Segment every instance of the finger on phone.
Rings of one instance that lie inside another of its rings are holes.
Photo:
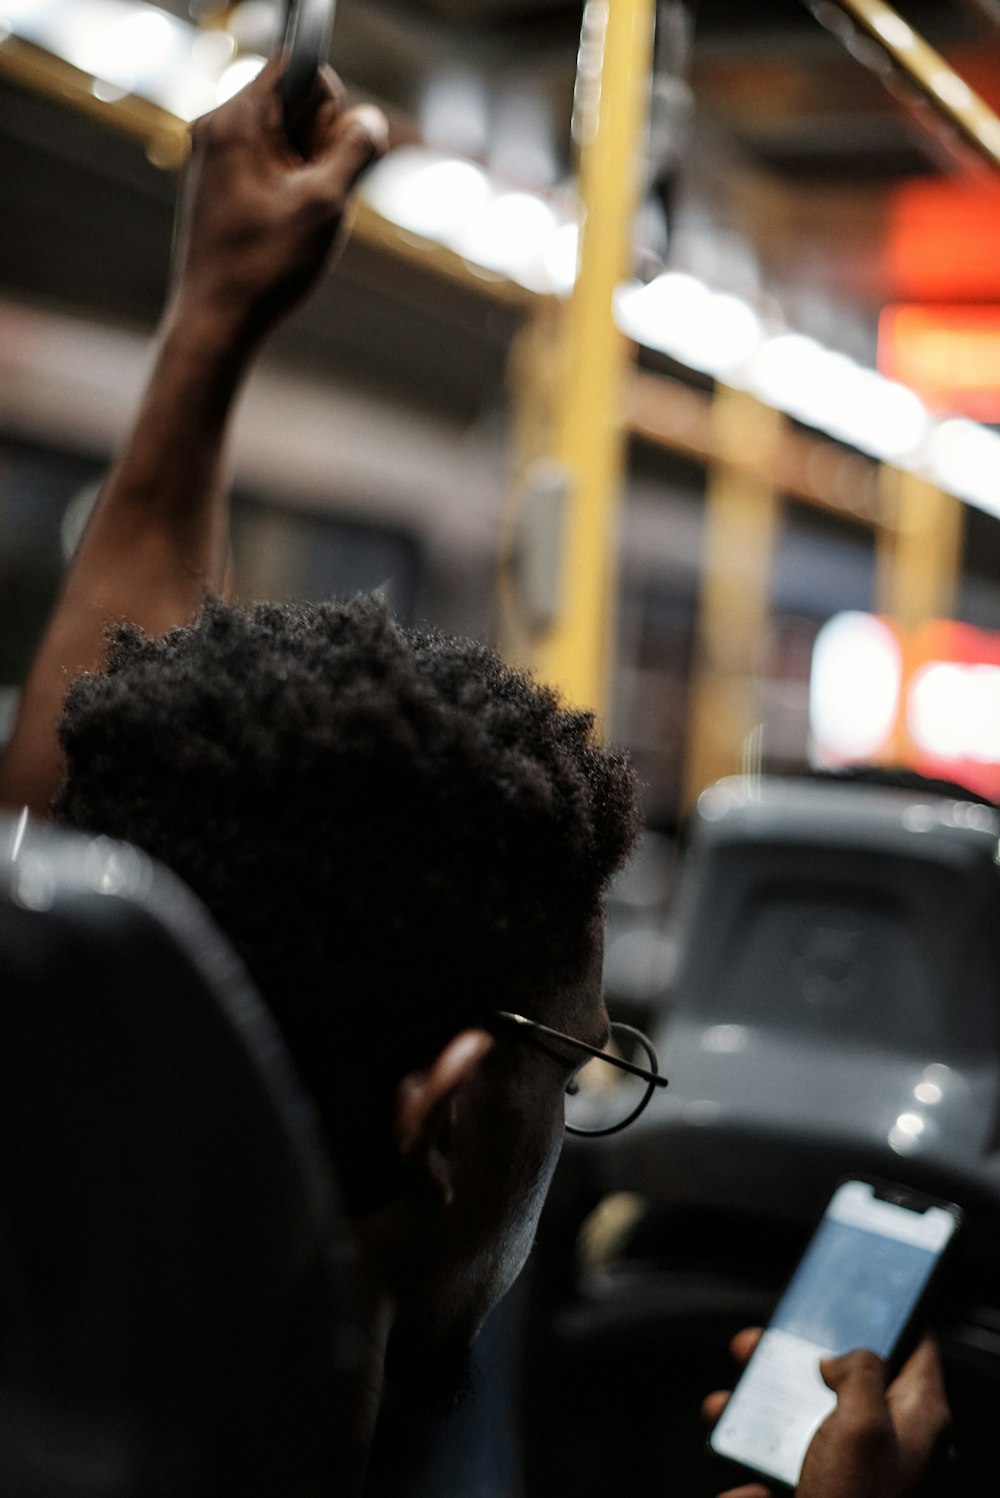
[[[730,1343],[730,1353],[735,1360],[742,1364],[747,1362],[758,1344],[763,1334],[763,1328],[757,1327],[750,1327],[742,1330],[733,1337]]]
[[[872,1351],[857,1349],[838,1357],[823,1358],[820,1363],[820,1371],[826,1385],[838,1395],[838,1409],[846,1415],[857,1414],[868,1414],[874,1409],[882,1409],[884,1405],[887,1377],[886,1363]]]
[[[715,1391],[704,1397],[701,1406],[701,1414],[704,1421],[713,1426],[720,1417],[730,1397],[729,1391]]]
[[[751,1484],[728,1490],[718,1496],[718,1498],[773,1498],[772,1491],[758,1484]]]

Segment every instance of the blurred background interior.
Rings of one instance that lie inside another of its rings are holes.
[[[600,711],[608,733],[636,757],[649,832],[611,898],[606,973],[609,1006],[655,1031],[679,1083],[624,1144],[567,1153],[533,1275],[486,1350],[508,1377],[445,1443],[469,1494],[567,1491],[609,1493],[673,1470],[678,1493],[708,1491],[691,1391],[719,1382],[727,1333],[765,1313],[809,1220],[844,1167],[897,1174],[982,1204],[982,1264],[993,1250],[1000,1119],[999,962],[967,963],[970,944],[992,955],[1000,776],[1000,191],[1000,7],[998,0],[659,1],[653,46],[623,46],[621,26],[652,30],[649,0],[424,0],[339,0],[331,58],[351,91],[386,108],[396,149],[367,179],[343,265],[276,339],[246,396],[233,443],[235,580],[241,597],[325,597],[382,588],[403,618],[489,638]],[[242,85],[274,46],[277,0],[0,0],[0,742],[14,715],[19,684],[112,452],[128,427],[165,286],[185,123]],[[1000,1369],[1000,1289],[973,1279],[949,1346],[971,1412]],[[846,781],[783,791],[783,781],[861,764],[957,784],[946,800]],[[617,1429],[618,1489],[587,1439],[609,1387],[620,1391],[601,1427]],[[825,1095],[797,1093],[802,1057],[841,1048]],[[518,1326],[527,1306],[534,1348],[526,1423],[519,1420]],[[676,1367],[684,1368],[685,1435],[666,1428]],[[736,1272],[722,1245],[737,1229],[759,1249]],[[713,940],[726,946],[730,987],[704,970]],[[681,853],[694,808],[700,861],[689,877]],[[887,1008],[871,1027],[872,951]]]

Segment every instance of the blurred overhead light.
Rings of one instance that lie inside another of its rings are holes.
[[[933,481],[948,491],[993,515],[1000,517],[1000,436],[974,422],[960,418],[943,421],[931,433],[925,450],[926,470]]]
[[[668,271],[644,286],[636,282],[620,288],[614,311],[624,334],[692,369],[747,388],[766,403],[880,461],[904,464],[966,501],[1000,516],[1000,438],[972,421],[952,420],[935,425],[915,391],[804,335],[785,331],[768,336],[758,312],[743,298],[712,290],[699,277]],[[480,166],[413,147],[395,151],[367,176],[362,191],[375,210],[398,227],[452,249],[472,263],[504,275],[533,291],[568,295],[575,281],[579,236],[577,223],[558,216],[546,199],[531,194],[502,191]]]
[[[928,413],[914,392],[803,335],[788,333],[772,339],[762,347],[751,368],[749,386],[766,402],[880,460],[899,460],[915,454],[927,436],[930,424]]]
[[[232,59],[236,50],[236,41],[230,31],[221,28],[199,31],[192,43],[191,52],[192,60],[199,69],[220,73]]]
[[[883,462],[908,458],[918,450],[929,430],[929,416],[918,396],[905,386],[884,378],[873,370],[848,361],[843,370],[844,380],[840,392],[841,404],[831,415],[828,429],[836,436]]]
[[[49,29],[59,54],[78,69],[104,81],[131,91],[143,84],[156,84],[185,61],[190,52],[190,27],[158,8],[144,4],[125,4],[118,0],[76,0],[75,5],[54,7],[49,18]]]
[[[994,167],[1000,166],[997,150],[999,119],[990,106],[955,72],[948,60],[928,44],[885,0],[814,0],[808,0],[817,18],[842,40],[854,56],[872,68],[892,87],[893,64],[900,75],[917,89],[962,137],[983,153]],[[864,43],[866,35],[880,45],[873,55]]]
[[[188,119],[214,106],[220,71],[233,54],[232,42],[207,44],[208,34],[144,0],[0,0],[0,27],[59,58],[94,80],[90,92],[105,103],[114,103],[132,92],[183,118]]]
[[[761,317],[748,300],[714,290],[694,276],[668,271],[647,285],[625,285],[616,299],[616,316],[625,334],[693,369],[747,388],[765,402],[879,460],[904,464],[969,503],[1000,517],[1000,437],[970,420],[952,419],[934,424],[914,391],[800,334],[784,332],[768,337]],[[0,0],[0,39],[8,32],[54,54],[89,76],[92,96],[112,106],[132,92],[189,121],[233,95],[260,71],[265,59],[256,52],[235,55],[239,39],[224,28],[200,29],[143,0]],[[477,164],[414,147],[396,150],[367,176],[362,191],[374,210],[401,229],[444,246],[534,292],[568,295],[576,278],[579,229],[571,213],[557,209],[542,195],[506,190]],[[1000,122],[938,58],[928,82],[1000,156]],[[927,48],[906,23],[879,0],[841,0],[890,48]],[[239,10],[244,20],[265,12],[260,0],[250,0]],[[593,21],[604,13],[604,0],[587,7]]]
[[[552,290],[559,295],[568,295],[574,286],[578,271],[579,243],[580,238],[579,227],[576,222],[565,222],[555,229],[545,242],[542,254],[543,262]]]
[[[878,37],[893,47],[904,50],[914,47],[917,42],[916,32],[899,16],[889,12],[873,15],[871,22],[872,29]]]
[[[379,214],[402,229],[445,246],[474,265],[507,277],[535,293],[568,292],[575,279],[578,231],[575,223],[560,220],[549,201],[533,193],[505,191],[481,168],[471,162],[437,155],[415,146],[394,151],[367,175],[362,190],[367,201]]]
[[[363,192],[370,205],[387,220],[410,232],[443,243],[457,232],[470,215],[479,211],[491,195],[492,189],[485,173],[471,162],[437,156],[418,147],[404,147],[392,152],[369,173],[364,183]]]
[[[680,272],[666,272],[645,285],[635,284],[621,288],[616,304],[617,321],[624,332],[636,341],[661,352],[694,369],[716,376],[735,376],[762,342],[763,330],[758,316],[746,302],[732,295],[713,292],[697,278]]]
[[[496,195],[486,202],[479,213],[468,217],[452,238],[451,245],[456,252],[476,264],[508,276],[531,290],[548,289],[545,283],[543,255],[544,245],[557,228],[554,211],[542,198],[524,192],[509,192]]]
[[[928,82],[935,95],[952,108],[958,110],[968,110],[973,106],[975,97],[970,89],[958,75],[949,69],[942,69],[930,75]]]
[[[53,8],[53,0],[0,0],[0,21],[15,30],[20,30],[23,23],[38,22],[42,20],[47,12]]]
[[[221,105],[256,78],[266,63],[266,58],[255,54],[245,54],[227,66],[219,79],[216,89],[216,102]]]

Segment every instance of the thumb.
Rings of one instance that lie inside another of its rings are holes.
[[[828,1418],[828,1427],[837,1431],[853,1458],[863,1462],[875,1460],[877,1454],[883,1456],[895,1443],[886,1397],[887,1369],[885,1362],[870,1350],[856,1350],[838,1357],[825,1359],[820,1362],[820,1371],[825,1383],[837,1396],[837,1407]]]
[[[824,1382],[838,1397],[838,1408],[850,1416],[883,1407],[887,1380],[887,1368],[885,1362],[873,1352],[863,1349],[858,1349],[839,1356],[822,1359],[819,1366]]]
[[[797,1491],[798,1498],[829,1498],[830,1494],[842,1498],[898,1498],[899,1492],[894,1480],[896,1447],[886,1402],[886,1365],[871,1351],[859,1350],[821,1360],[819,1367],[824,1381],[837,1397],[836,1407],[819,1427],[807,1451]]]

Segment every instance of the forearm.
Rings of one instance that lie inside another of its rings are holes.
[[[282,64],[274,59],[251,85],[192,127],[192,158],[186,173],[175,259],[176,291],[164,317],[157,358],[136,422],[95,508],[26,686],[11,746],[0,765],[0,802],[46,811],[63,775],[56,727],[71,679],[103,665],[107,625],[124,619],[155,635],[190,620],[207,593],[222,586],[229,521],[222,474],[226,434],[234,401],[257,347],[280,318],[313,287],[334,252],[347,198],[361,170],[384,149],[388,126],[379,111],[363,106],[345,112],[336,80],[323,74],[305,156],[291,149],[284,132],[278,83]]]
[[[81,628],[77,669],[88,669],[102,658],[104,637],[78,618],[83,597],[104,622],[124,617],[155,633],[185,621],[195,612],[206,592],[221,587],[226,558],[228,505],[223,477],[228,422],[253,353],[250,343],[208,306],[177,303],[165,314],[156,361],[133,430],[112,469],[81,543],[53,624]]]
[[[226,435],[233,404],[254,352],[250,341],[212,308],[177,299],[170,305],[163,321],[156,360],[134,427],[104,486],[26,684],[12,741],[0,766],[0,802],[46,811],[63,773],[55,729],[68,685],[77,675],[103,666],[107,626],[119,620],[134,622],[150,633],[159,634],[192,618],[207,593],[221,588],[228,546],[228,500],[223,479]]]

